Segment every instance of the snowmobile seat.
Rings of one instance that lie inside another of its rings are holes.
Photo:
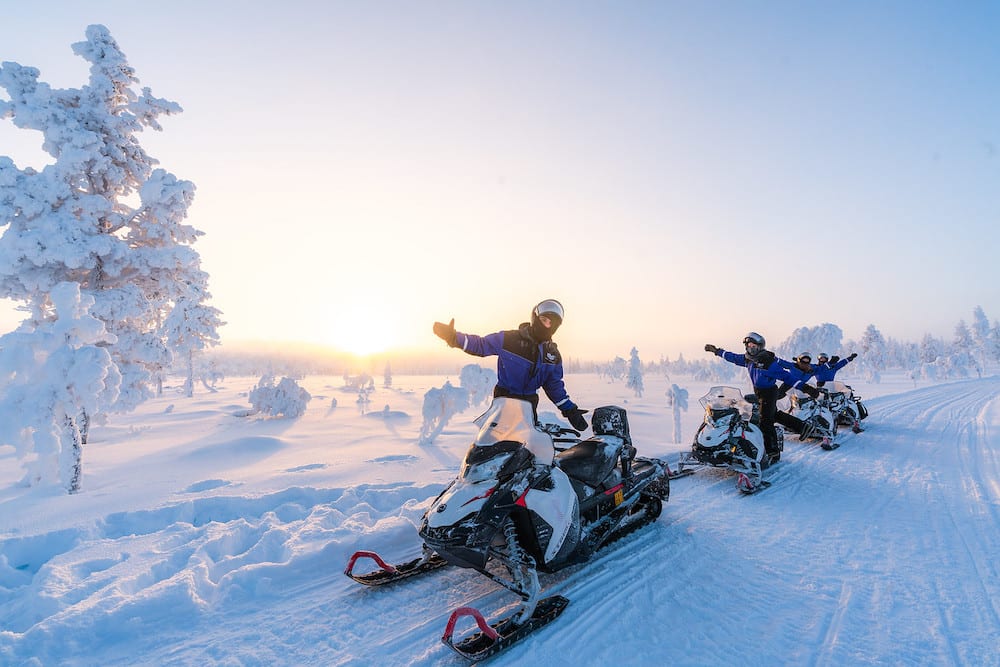
[[[595,435],[609,435],[621,438],[627,445],[631,445],[626,409],[616,406],[602,406],[594,409],[592,421],[592,430]]]
[[[611,472],[615,467],[623,445],[613,443],[594,437],[582,441],[570,448],[558,453],[555,458],[557,465],[570,477],[593,487],[598,486]]]

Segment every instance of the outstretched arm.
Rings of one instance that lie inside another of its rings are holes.
[[[712,344],[705,344],[705,351],[710,352],[733,364],[746,367],[746,361],[744,356],[729,352]]]

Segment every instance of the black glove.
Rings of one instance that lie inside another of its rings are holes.
[[[435,322],[433,326],[433,333],[446,342],[450,347],[457,347],[457,336],[454,324],[454,319],[453,317],[447,325],[440,322]]]
[[[820,393],[818,389],[810,385],[801,385],[800,390],[809,396],[814,399],[818,398]]]
[[[706,344],[704,347],[705,351],[708,352],[715,354],[718,354],[719,348],[716,346],[712,344]]]
[[[577,431],[582,431],[588,428],[588,421],[582,416],[588,411],[577,408],[562,412],[563,415]]]
[[[858,356],[857,353],[851,353],[847,358],[848,361],[852,361]]]
[[[836,364],[840,359],[839,355],[835,355],[830,358],[828,362],[831,366]]]

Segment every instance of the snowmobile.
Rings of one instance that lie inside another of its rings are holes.
[[[738,388],[726,386],[713,386],[699,401],[705,410],[704,422],[695,435],[691,450],[682,454],[674,477],[684,476],[706,467],[725,467],[737,472],[736,486],[742,493],[751,494],[770,485],[762,477],[763,470],[769,467],[773,460],[765,452],[763,432],[760,428],[757,410],[757,398],[754,394],[744,395]],[[783,449],[783,429],[776,425],[778,457]]]
[[[532,403],[515,398],[497,397],[485,413],[474,421],[481,428],[467,452],[458,475],[432,503],[422,518],[419,534],[423,541],[423,556],[398,566],[388,565],[373,552],[356,552],[344,573],[363,584],[378,585],[449,565],[474,569],[522,598],[518,609],[491,624],[473,607],[459,607],[451,616],[441,641],[472,662],[496,654],[559,616],[569,601],[561,596],[543,597],[538,575],[587,561],[599,548],[657,519],[669,494],[668,465],[661,459],[638,457],[629,433],[626,410],[610,405],[594,409],[592,424],[593,437],[581,439],[579,432],[554,424],[536,424]],[[455,625],[460,617],[472,616],[479,629],[458,642],[454,636]],[[356,576],[351,570],[360,557],[372,558],[382,570]]]
[[[864,430],[860,425],[861,420],[867,417],[868,413],[861,402],[861,397],[854,394],[851,387],[839,381],[832,381],[824,384],[824,388],[828,390],[830,399],[830,407],[838,424],[850,426],[855,433],[859,433]]]
[[[838,425],[832,409],[830,394],[828,387],[818,387],[819,394],[817,398],[813,398],[798,389],[792,389],[789,394],[791,406],[789,414],[803,422],[799,433],[799,441],[804,441],[812,439],[818,439],[823,449],[832,450],[840,446],[835,441]]]

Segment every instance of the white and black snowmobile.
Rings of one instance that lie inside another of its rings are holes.
[[[840,446],[835,440],[838,425],[832,407],[828,387],[817,387],[819,394],[817,398],[813,398],[798,389],[792,389],[789,393],[791,408],[789,414],[802,421],[802,425],[799,431],[799,440],[804,441],[812,439],[819,440],[823,449],[832,450]]]
[[[855,394],[850,386],[835,380],[824,384],[823,388],[828,390],[830,399],[830,407],[838,424],[852,427],[853,432],[858,433],[864,431],[860,423],[868,414],[861,401],[861,397]]]
[[[769,467],[771,462],[765,450],[763,433],[759,425],[756,413],[756,396],[743,394],[738,388],[727,386],[713,386],[699,401],[705,410],[704,422],[695,435],[691,450],[682,454],[674,477],[684,476],[706,467],[721,467],[731,469],[737,473],[736,486],[742,493],[751,494],[770,485],[762,477],[763,470]],[[778,453],[783,450],[783,429],[776,425]]]
[[[502,650],[557,617],[569,602],[562,596],[543,597],[538,575],[587,561],[596,550],[635,529],[655,521],[670,493],[667,463],[655,458],[637,457],[629,433],[626,410],[611,405],[594,409],[592,423],[593,437],[581,440],[578,432],[553,424],[536,424],[531,402],[499,396],[476,422],[481,429],[468,450],[457,478],[443,491],[424,514],[419,533],[424,543],[422,557],[398,566],[389,565],[372,552],[356,552],[344,573],[367,585],[386,583],[449,564],[476,570],[523,598],[518,610],[490,624],[478,610],[463,606],[452,613],[441,641],[469,660],[480,660]],[[453,637],[458,618],[472,615],[479,629],[458,642]],[[360,557],[373,558],[381,569],[369,574],[355,575],[352,570]],[[557,452],[556,442],[571,445]]]

